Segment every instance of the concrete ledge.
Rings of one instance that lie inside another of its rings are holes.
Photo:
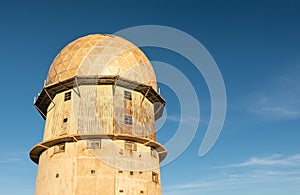
[[[91,139],[104,139],[119,140],[123,140],[132,141],[143,144],[146,146],[149,146],[157,150],[159,157],[160,163],[164,160],[167,155],[167,151],[164,147],[164,146],[157,142],[146,138],[129,135],[123,134],[85,134],[81,135],[77,134],[74,134],[70,135],[66,135],[62,136],[42,142],[41,142],[36,145],[31,149],[29,154],[32,161],[38,164],[40,155],[49,148],[56,145],[63,143],[70,142],[76,142],[80,140]]]

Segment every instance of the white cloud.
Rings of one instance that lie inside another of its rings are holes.
[[[208,122],[206,120],[202,119],[192,116],[182,116],[182,118],[179,114],[179,116],[175,115],[169,115],[171,116],[167,116],[167,119],[171,121],[180,123],[180,122],[188,124],[193,123],[203,123],[208,124]]]
[[[290,155],[292,156],[285,156],[277,154],[274,154],[269,156],[263,157],[253,157],[248,160],[244,162],[233,164],[226,165],[218,167],[218,169],[212,169],[211,174],[196,181],[192,181],[185,183],[167,186],[164,187],[164,194],[192,194],[207,193],[211,194],[215,192],[220,192],[221,195],[224,190],[237,189],[245,189],[245,187],[254,186],[258,186],[258,184],[266,185],[267,184],[273,184],[273,188],[279,187],[277,188],[280,189],[280,185],[284,185],[293,182],[300,183],[300,154]]]
[[[299,75],[300,73],[300,69],[298,66],[294,66],[292,69],[271,78],[267,82],[262,84],[257,90],[249,94],[247,98],[248,105],[248,111],[257,115],[263,117],[270,119],[296,119],[300,118],[300,87],[299,89],[300,79]]]
[[[240,167],[259,166],[300,166],[300,154],[297,154],[292,156],[284,157],[281,155],[277,154],[273,154],[273,155],[266,157],[253,157],[246,161],[241,163],[226,165],[218,167],[215,168],[225,168]]]
[[[1,154],[0,157],[0,164],[13,163],[18,163],[24,161],[24,159],[29,158],[27,152],[11,152],[13,153]]]
[[[24,159],[18,158],[11,157],[13,158],[9,157],[5,157],[7,158],[1,158],[0,160],[0,164],[4,164],[9,163],[19,162],[23,160]]]

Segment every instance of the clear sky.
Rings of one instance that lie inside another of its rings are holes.
[[[300,40],[300,2],[295,0],[276,1],[223,1],[219,0],[205,1],[102,1],[75,1],[65,2],[50,0],[52,1],[12,1],[2,2],[0,8],[0,41],[1,93],[0,110],[1,131],[0,164],[0,195],[33,195],[37,166],[29,159],[28,154],[31,147],[42,140],[44,121],[33,106],[33,99],[41,90],[49,67],[56,54],[69,42],[81,36],[94,33],[112,33],[130,27],[140,25],[164,25],[179,29],[194,37],[204,45],[214,58],[223,76],[227,94],[227,113],[225,123],[218,141],[210,152],[202,158],[197,155],[210,118],[210,97],[206,83],[201,75],[186,58],[166,49],[149,47],[141,48],[151,60],[168,63],[180,70],[191,82],[197,95],[201,110],[200,125],[194,138],[187,150],[171,163],[162,167],[161,172],[163,194],[180,195],[184,194],[191,195],[205,194],[220,195],[280,195],[284,194],[293,195],[300,194]],[[158,140],[165,144],[175,134],[180,122],[192,124],[196,121],[192,116],[184,116],[181,122],[178,97],[170,87],[159,83],[162,95],[166,100],[167,119],[158,133]]]

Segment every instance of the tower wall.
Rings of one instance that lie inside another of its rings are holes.
[[[151,152],[151,148],[138,143],[135,151],[127,150],[124,146],[126,141],[122,140],[113,141],[102,139],[100,148],[94,149],[89,149],[86,142],[89,140],[84,140],[77,142],[69,143],[65,143],[65,151],[57,151],[55,146],[48,149],[40,156],[39,166],[38,170],[35,195],[59,195],[63,194],[68,195],[74,194],[75,195],[100,194],[110,195],[119,194],[161,194],[161,190],[160,181],[153,178],[153,173],[157,174],[158,178],[160,174],[159,165],[159,161],[157,153]]]
[[[82,140],[75,142],[68,142],[62,143],[58,142],[46,150],[40,155],[35,195],[48,195],[74,194],[78,195],[95,194],[103,194],[107,195],[114,194],[161,194],[160,174],[159,165],[160,160],[158,152],[150,146],[138,142],[121,139],[112,140],[107,138],[95,138],[91,137],[88,139],[82,138]],[[121,135],[156,140],[155,133],[155,127],[154,106],[144,95],[137,91],[118,86],[110,85],[82,85],[71,90],[67,90],[56,94],[48,108],[43,141],[56,140],[69,135],[77,135],[82,136],[87,135],[108,134]],[[124,116],[129,116],[133,119],[127,122]],[[100,143],[96,146],[90,143]]]
[[[95,85],[91,86],[87,85],[82,85],[82,86],[56,94],[52,102],[49,106],[47,112],[47,118],[44,133],[44,141],[68,134],[99,134],[108,133],[127,134],[156,140],[155,128],[154,105],[139,92],[121,87],[110,85]],[[132,118],[132,124],[125,124],[125,115],[126,115]],[[131,94],[131,100],[126,99],[124,96],[125,92]],[[65,100],[66,96],[69,92],[71,100]]]

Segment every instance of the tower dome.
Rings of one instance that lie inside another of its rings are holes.
[[[99,34],[94,34],[79,38],[69,44],[60,51],[53,61],[49,70],[46,82],[46,86],[49,86],[77,76],[119,76],[122,78],[142,84],[150,86],[157,91],[157,87],[155,75],[153,68],[150,62],[143,52],[140,49],[130,42],[120,37],[111,35]]]

